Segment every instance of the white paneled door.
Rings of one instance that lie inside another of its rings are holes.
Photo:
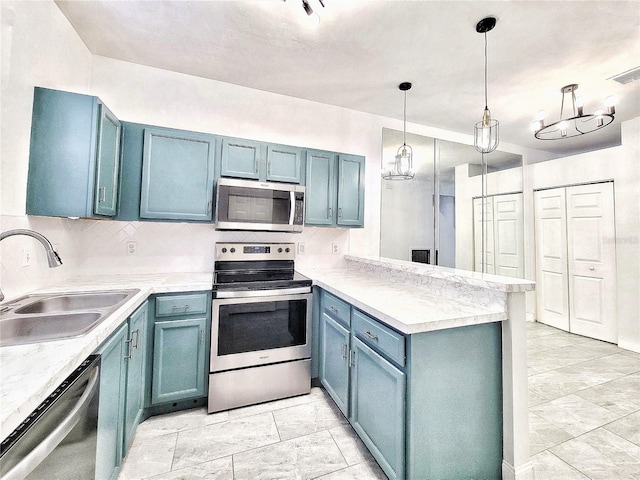
[[[482,271],[488,273],[519,278],[524,278],[524,263],[522,234],[523,230],[522,203],[522,193],[499,195],[485,197],[485,267],[483,271],[482,259],[482,198],[474,198],[473,202],[474,212],[474,243],[475,271]]]
[[[613,182],[574,186],[534,192],[535,209],[538,316],[539,321],[574,333],[610,342],[617,343],[615,245],[615,228]]]

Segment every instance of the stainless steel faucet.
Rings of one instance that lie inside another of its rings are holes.
[[[57,253],[55,252],[51,243],[45,236],[32,230],[22,229],[13,229],[15,230],[10,230],[0,233],[0,241],[1,241],[8,237],[16,235],[23,235],[32,237],[39,241],[45,249],[47,257],[49,268],[54,268],[62,265],[62,261]],[[0,301],[4,300],[4,295],[0,289]]]

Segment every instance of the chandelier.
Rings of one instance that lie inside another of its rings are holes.
[[[486,33],[492,30],[495,26],[497,21],[495,17],[486,17],[477,23],[476,28],[476,32],[480,33],[484,33],[485,46],[484,57],[484,77],[485,105],[482,120],[475,124],[474,133],[474,146],[479,153],[489,153],[493,151],[497,148],[499,140],[499,121],[491,118],[491,114],[488,107],[487,94],[487,37]]]
[[[614,96],[610,96],[605,99],[605,103],[606,111],[602,110],[597,110],[591,114],[584,114],[584,101],[582,97],[576,97],[575,92],[578,88],[578,84],[570,84],[561,88],[562,98],[560,113],[560,119],[548,125],[543,124],[546,114],[543,110],[539,112],[532,126],[534,130],[534,135],[537,139],[544,140],[553,140],[573,137],[589,133],[597,130],[613,122],[615,111],[615,104],[616,100]],[[566,119],[564,116],[565,94],[571,94],[571,110]]]
[[[383,170],[382,175],[383,179],[388,180],[409,180],[414,178],[415,174],[412,164],[412,148],[406,144],[406,102],[407,92],[413,85],[409,82],[402,82],[398,88],[404,92],[403,134],[403,145],[398,148],[394,161],[389,164],[387,169]]]

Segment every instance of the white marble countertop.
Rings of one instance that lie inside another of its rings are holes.
[[[4,347],[0,347],[0,432],[3,439],[10,433],[89,355],[121,325],[144,301],[150,294],[161,293],[198,291],[210,291],[212,287],[212,273],[167,273],[163,274],[147,274],[92,276],[76,277],[54,286],[31,293],[52,293],[106,290],[139,289],[140,291],[121,306],[97,327],[86,335],[65,340]],[[10,303],[10,299],[3,303]]]
[[[405,334],[413,334],[444,329],[507,320],[507,314],[504,307],[495,303],[485,306],[463,299],[456,299],[441,295],[426,287],[397,282],[391,282],[389,278],[376,273],[349,268],[340,269],[314,269],[298,270],[303,274],[313,279],[314,284],[336,295],[391,327]]]

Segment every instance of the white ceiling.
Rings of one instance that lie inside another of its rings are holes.
[[[315,0],[308,1],[321,17],[318,27],[308,28],[300,0],[190,1],[66,1],[55,1],[93,54],[105,56],[398,119],[403,119],[403,95],[397,85],[405,80],[414,83],[407,97],[407,121],[470,134],[484,109],[483,65],[484,37],[475,31],[476,22],[489,15],[498,19],[495,29],[488,33],[489,75],[489,108],[500,123],[501,141],[564,155],[620,144],[620,122],[640,115],[640,80],[622,86],[609,78],[640,66],[640,3],[636,1],[460,1],[324,0],[324,8]],[[579,83],[578,93],[586,98],[585,112],[601,108],[605,97],[614,93],[618,98],[616,122],[602,130],[573,139],[543,141],[534,139],[530,125],[539,109],[546,110],[551,121],[559,119],[562,85]]]

